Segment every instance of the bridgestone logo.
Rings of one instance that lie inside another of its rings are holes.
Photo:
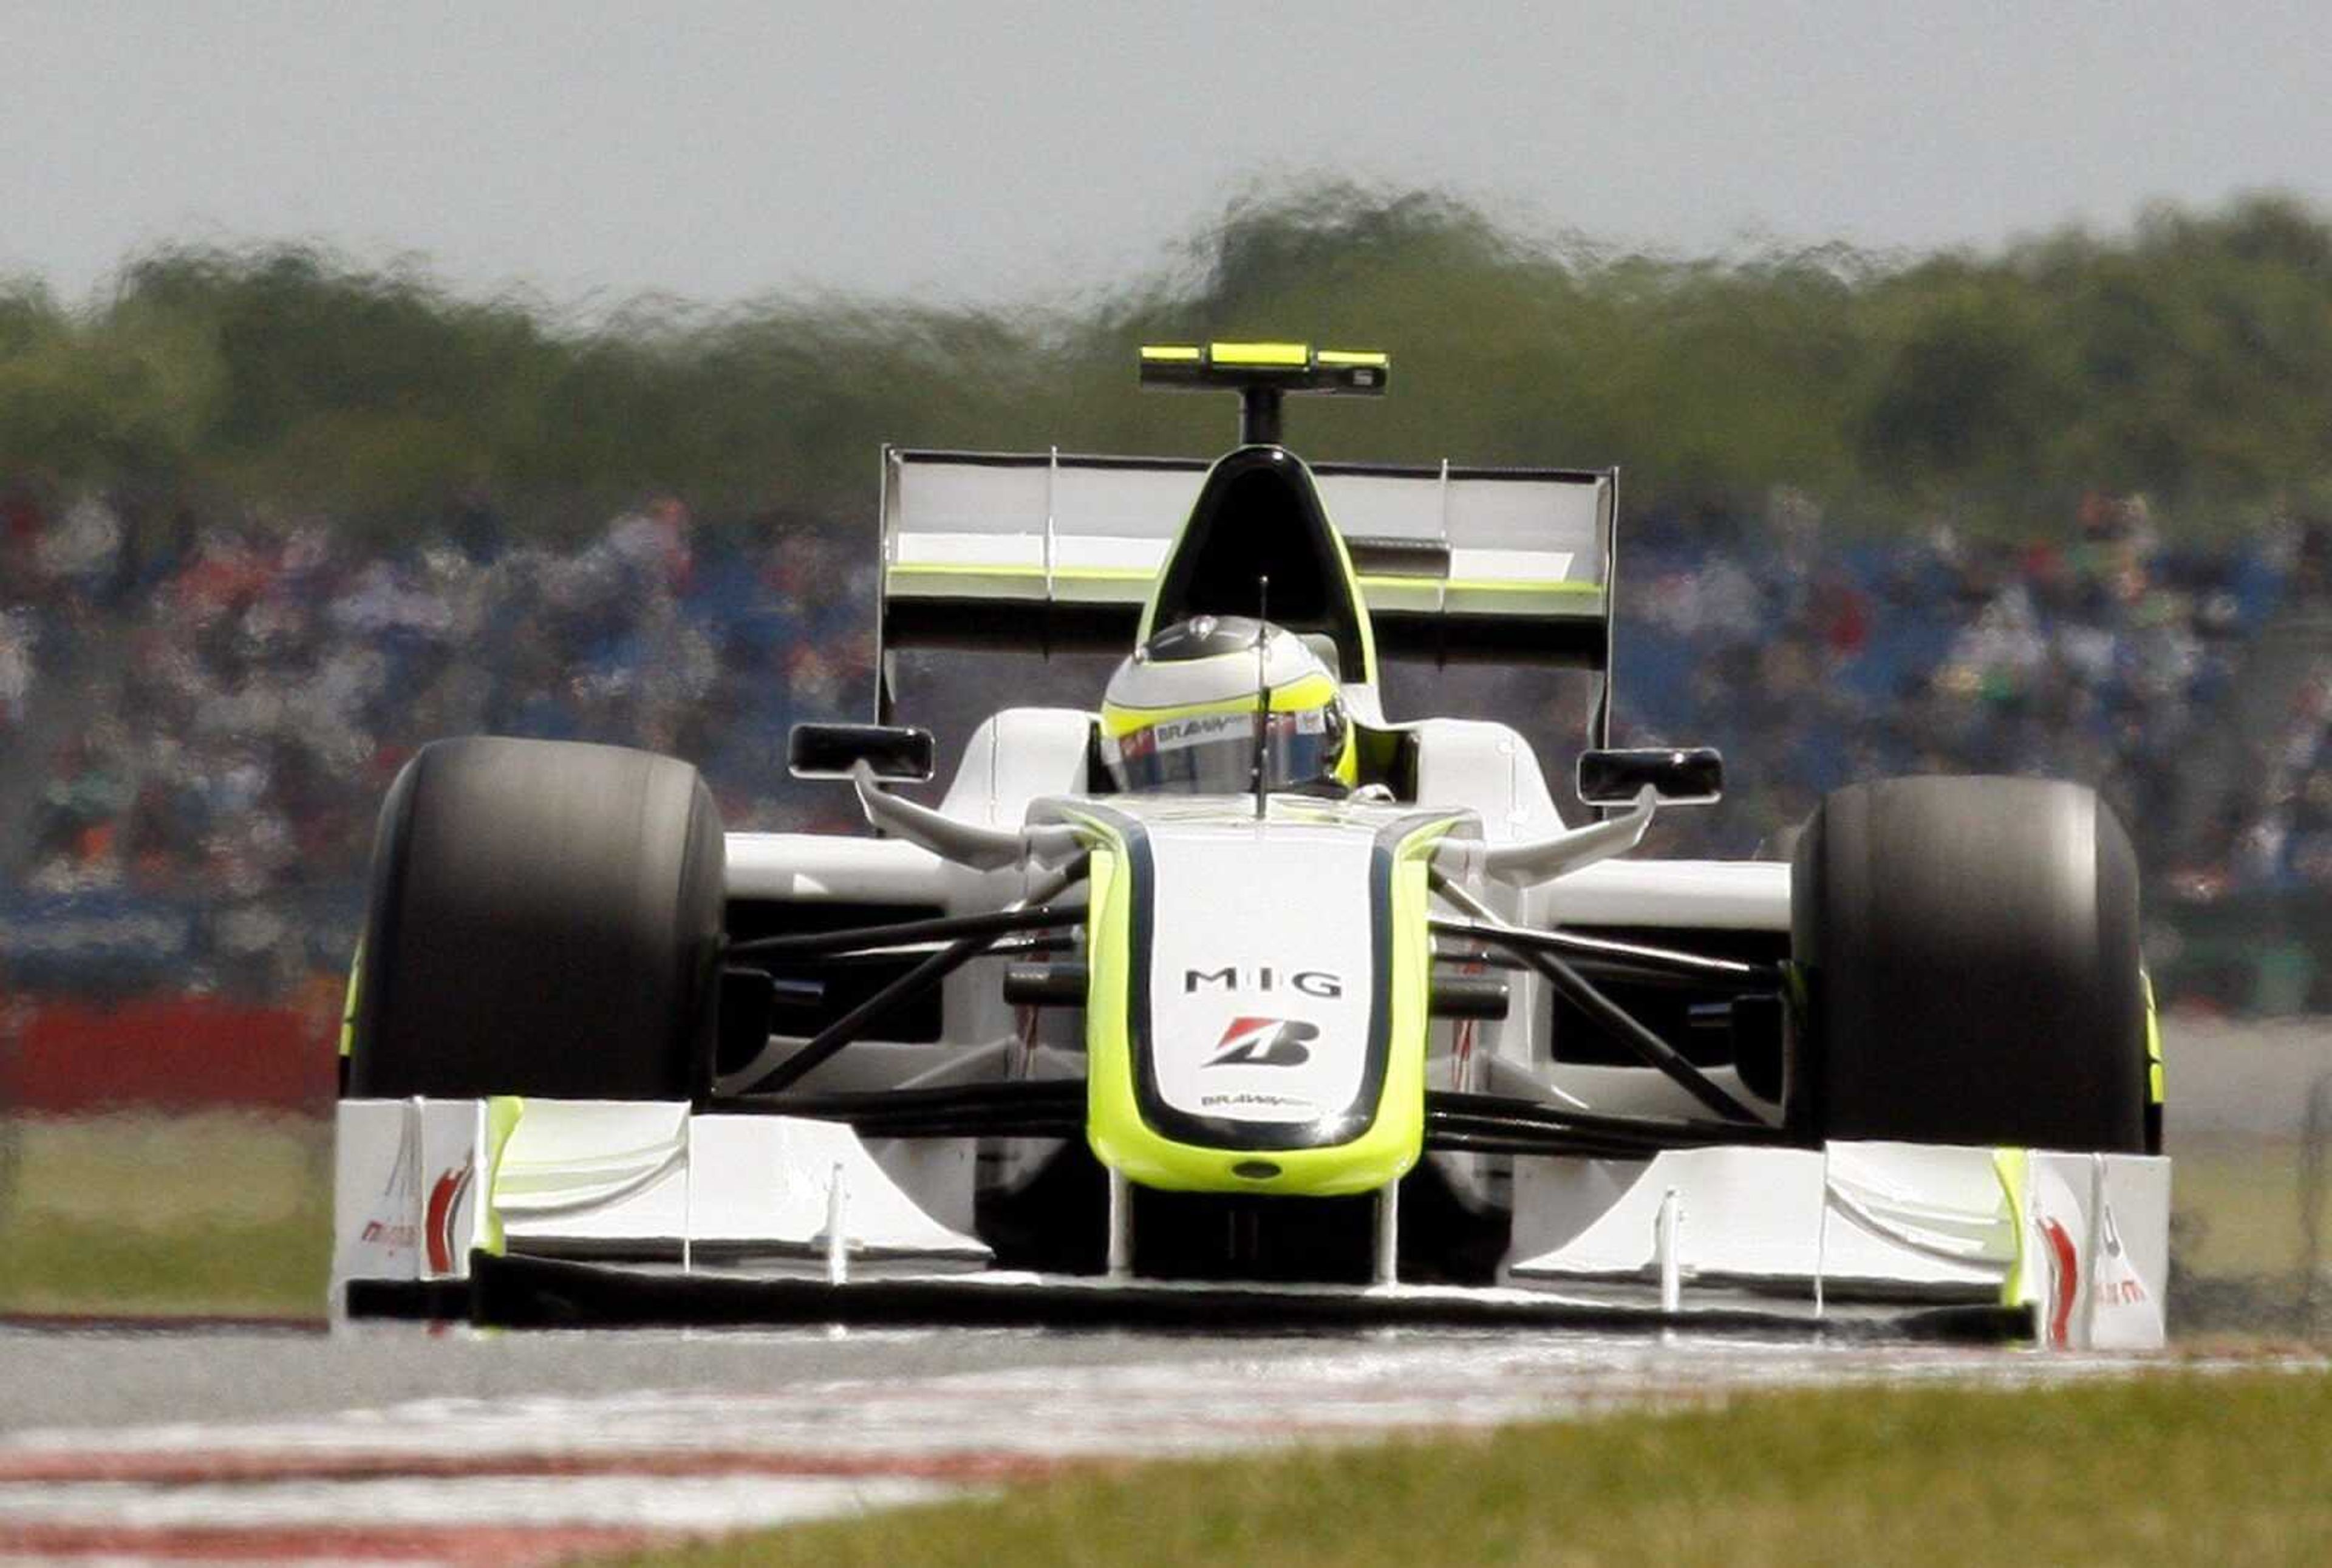
[[[1209,1060],[1206,1066],[1295,1066],[1310,1060],[1309,1042],[1320,1034],[1316,1026],[1301,1020],[1245,1017],[1233,1019],[1217,1046],[1217,1054]]]

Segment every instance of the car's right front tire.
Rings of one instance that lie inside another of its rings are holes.
[[[385,800],[375,846],[369,904],[352,1002],[346,1092],[362,1097],[528,1095],[611,1099],[697,1099],[710,1088],[725,890],[724,841],[715,806],[694,768],[674,759],[606,745],[471,737],[428,744],[402,770]]]

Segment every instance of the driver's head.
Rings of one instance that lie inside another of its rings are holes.
[[[1352,779],[1350,729],[1336,681],[1322,660],[1293,633],[1247,617],[1199,616],[1158,632],[1115,671],[1107,687],[1101,715],[1101,755],[1120,790],[1231,795],[1254,789],[1258,693],[1267,691],[1268,722],[1264,751],[1266,789],[1281,789]]]

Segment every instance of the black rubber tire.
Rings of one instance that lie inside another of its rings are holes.
[[[696,1099],[710,1088],[725,889],[724,840],[715,805],[693,767],[673,759],[605,745],[471,737],[428,744],[400,771],[384,804],[376,841],[346,1092],[358,1097],[517,1095],[612,1099]]]
[[[1809,823],[1792,860],[1793,953],[1806,987],[1791,1071],[1792,1120],[1827,1138],[2024,1146],[2078,1151],[2143,1152],[2146,1146],[2147,1057],[2138,939],[2137,865],[2127,832],[2090,789],[2071,783],[2025,779],[1928,777],[1857,784],[1831,793]]]

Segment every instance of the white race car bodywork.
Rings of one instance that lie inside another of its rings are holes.
[[[1833,1143],[1815,1150],[1721,1146],[1665,1151],[1639,1160],[1429,1153],[1472,1200],[1512,1207],[1512,1240],[1495,1287],[1403,1286],[1388,1268],[1355,1298],[1601,1315],[1630,1310],[1681,1321],[1859,1325],[1929,1308],[2013,1308],[2047,1345],[2143,1349],[2162,1343],[2168,1263],[2169,1162],[2147,1156],[1882,1143]],[[977,1279],[1008,1295],[1133,1289],[1125,1278],[1073,1279],[996,1270],[973,1220],[981,1180],[1009,1180],[1052,1152],[1041,1140],[862,1139],[846,1125],[797,1117],[693,1113],[685,1104],[509,1100],[345,1101],[340,1109],[334,1298],[354,1282],[451,1285],[469,1278],[473,1256],[625,1260],[698,1283],[779,1278],[854,1289],[853,1280]],[[1488,885],[1507,917],[1527,924],[1787,931],[1790,871],[1780,863],[1645,862],[1615,857],[1524,887]],[[1039,874],[1019,866],[977,872],[903,840],[732,834],[728,844],[731,897],[896,903],[962,913],[996,909],[1025,895]],[[948,1038],[925,1044],[871,1040],[838,1056],[811,1081],[838,1090],[933,1086],[994,1076],[1079,1077],[1082,1047],[1072,1032],[1034,1028],[1004,1002],[992,959],[969,964],[947,981]],[[1695,1104],[1665,1077],[1636,1067],[1554,1066],[1535,976],[1517,974],[1508,1018],[1437,1023],[1425,1067],[1429,1087],[1522,1095],[1641,1116],[1691,1114]],[[1419,726],[1423,802],[1472,812],[1486,848],[1539,839],[1560,826],[1532,753],[1495,724],[1434,720]],[[999,828],[1019,826],[1081,768],[1087,714],[1014,709],[980,726],[941,808],[954,818]],[[1173,910],[1176,932],[1205,932],[1209,970],[1222,950],[1258,951],[1278,911],[1247,932],[1236,911]],[[1278,957],[1282,980],[1340,969],[1331,921]],[[1256,1303],[1328,1286],[1205,1286]],[[1362,891],[1331,865],[1321,898],[1350,904]],[[1240,853],[1219,829],[1214,856]]]

